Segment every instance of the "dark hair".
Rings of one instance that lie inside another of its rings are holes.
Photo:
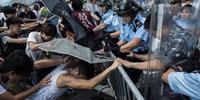
[[[79,74],[86,76],[87,79],[89,79],[93,77],[94,77],[94,66],[91,64],[85,61],[81,60],[80,60],[77,65],[77,66],[79,70]]]
[[[91,64],[85,61],[77,59],[78,58],[71,57],[69,60],[69,64],[68,62],[67,67],[74,69],[77,68],[79,69],[79,74],[84,76],[88,79],[92,78],[93,76],[94,78],[94,68],[93,64]]]
[[[100,7],[105,6],[108,8],[106,9],[111,9],[112,7],[112,3],[108,0],[99,0],[101,1],[97,1],[99,2],[97,3]]]
[[[11,6],[15,8],[19,7],[17,6],[21,4],[15,2],[15,4],[14,2]]]
[[[75,11],[78,11],[83,9],[83,2],[80,0],[73,0],[72,2],[72,6]]]
[[[178,3],[179,4],[183,3],[180,1],[182,0],[169,0],[169,4],[173,4],[171,5],[176,4]]]
[[[39,9],[38,5],[34,5],[34,10],[39,11]]]
[[[6,73],[10,71],[14,71],[16,73],[20,75],[29,74],[32,72],[34,64],[32,59],[28,57],[24,51],[20,50],[17,50],[15,51],[10,54],[9,55],[4,61],[2,65],[0,67],[0,73]]]
[[[17,25],[22,23],[22,21],[21,20],[17,18],[11,17],[12,18],[8,18],[6,21],[7,27],[10,28],[10,25]]]
[[[181,10],[182,12],[184,9],[188,9],[192,14],[193,10],[194,10],[192,5],[190,4],[186,4],[188,5],[184,5]]]
[[[13,14],[17,12],[15,8],[14,7],[6,6],[2,8],[2,10],[5,15],[8,14]]]
[[[56,26],[52,24],[48,23],[46,23],[46,24],[42,26],[41,33],[45,34],[46,36],[50,36],[54,37],[56,35],[57,31]]]

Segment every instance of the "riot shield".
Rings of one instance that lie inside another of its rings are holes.
[[[66,1],[64,0],[41,0],[42,2],[48,9],[51,13],[56,15],[60,17],[63,17],[64,16],[68,22],[69,22],[73,29],[76,35],[77,40],[81,39],[81,38],[85,37],[86,33],[83,28],[83,27],[80,26],[71,16],[72,11],[71,10]]]
[[[143,10],[147,10],[146,11],[151,9],[152,6],[155,1],[153,0],[133,0],[137,5],[141,5],[140,6]]]
[[[157,4],[154,4],[151,14],[151,24],[150,28],[151,40],[149,47],[149,60],[147,74],[148,72],[149,77],[146,78],[146,87],[144,95],[146,99],[151,100],[172,100],[176,98],[182,98],[178,96],[180,95],[174,94],[168,94],[170,93],[174,93],[170,90],[169,86],[167,89],[163,83],[161,77],[162,75],[168,68],[180,66],[182,63],[193,66],[195,64],[193,64],[187,61],[194,56],[195,52],[194,51],[198,48],[199,30],[200,29],[199,24],[200,19],[199,18],[199,9],[200,1],[198,0],[194,0],[194,2],[192,6],[182,7],[178,14],[174,14],[169,12],[176,9],[171,9],[172,5],[168,4],[165,2]],[[157,60],[157,62],[151,62],[151,60]]]

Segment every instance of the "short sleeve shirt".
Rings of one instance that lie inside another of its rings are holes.
[[[32,57],[33,61],[34,60],[40,59],[39,54],[40,56],[41,52],[40,50],[34,51],[31,50],[29,45],[28,44],[29,42],[33,42],[38,44],[39,43],[43,43],[43,41],[40,35],[40,32],[31,32],[28,37],[27,42],[26,48],[26,52],[29,57]]]
[[[104,13],[102,17],[101,22],[103,22],[108,19],[108,18],[114,14],[114,11],[110,9],[105,13]]]
[[[142,51],[147,50],[148,44],[149,35],[148,31],[144,29],[144,23],[146,19],[139,14],[138,14],[131,24],[123,24],[121,25],[121,29],[120,40],[121,40],[126,43],[131,41],[132,40],[137,38],[142,40],[141,46],[140,44],[137,48],[136,46],[134,49],[131,50],[134,52]]]
[[[118,31],[120,30],[120,23],[122,23],[122,18],[117,15],[118,14],[115,14],[111,15],[108,19],[103,22],[104,23],[108,25],[104,30],[105,32],[109,32]]]
[[[199,90],[200,84],[200,74],[195,73],[191,73],[177,72],[173,72],[169,74],[168,79],[169,85],[172,90],[177,93],[183,94],[190,97],[193,100],[200,100],[200,88]]]
[[[0,85],[0,95],[6,92],[6,89],[2,87],[4,86]]]

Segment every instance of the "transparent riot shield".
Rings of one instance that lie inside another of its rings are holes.
[[[170,89],[162,80],[162,75],[170,68],[176,68],[179,66],[183,68],[184,69],[183,67],[193,66],[195,64],[188,61],[191,58],[195,55],[195,51],[198,47],[199,31],[200,27],[199,22],[200,21],[199,16],[199,9],[200,1],[198,0],[193,0],[194,2],[192,6],[191,6],[171,5],[165,2],[157,4],[154,4],[151,14],[151,21],[150,32],[151,36],[149,48],[148,69],[146,73],[147,73],[148,77],[146,79],[146,84],[145,88],[144,97],[148,100],[171,100],[179,98],[182,100],[182,97],[178,94],[173,93]],[[174,8],[176,7],[181,7],[181,9],[177,12],[179,13],[170,13],[174,10],[179,10]],[[181,66],[183,65],[188,65],[186,66]]]
[[[141,5],[139,6],[144,10],[150,10],[150,9],[155,1],[153,0],[133,0],[137,5]]]

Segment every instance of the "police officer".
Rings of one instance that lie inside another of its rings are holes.
[[[120,39],[118,43],[116,43],[120,46],[119,51],[123,53],[127,53],[131,51],[135,53],[146,53],[147,51],[148,36],[149,34],[144,28],[144,23],[146,18],[142,17],[139,13],[140,9],[133,1],[129,0],[124,0],[122,1],[121,1],[116,9],[117,14],[123,18],[123,24],[121,26],[120,31],[121,31],[120,35]]]
[[[182,5],[181,4],[181,0],[169,0],[169,5],[170,3],[169,12],[171,17],[172,15],[173,19],[173,20],[177,20],[180,16],[181,9]]]
[[[112,9],[112,3],[108,0],[100,0],[98,3],[98,4],[101,8],[103,14],[101,20],[103,22],[111,16],[114,12]]]
[[[111,2],[108,0],[100,0],[102,1],[98,1],[100,2],[98,3],[102,10],[104,14],[103,15],[101,20],[101,24],[100,24],[95,28],[92,30],[95,32],[103,31],[103,36],[108,35],[110,35],[111,39],[112,37],[112,42],[113,40],[116,44],[118,42],[118,38],[120,34],[120,24],[121,18],[111,9],[112,7]]]

